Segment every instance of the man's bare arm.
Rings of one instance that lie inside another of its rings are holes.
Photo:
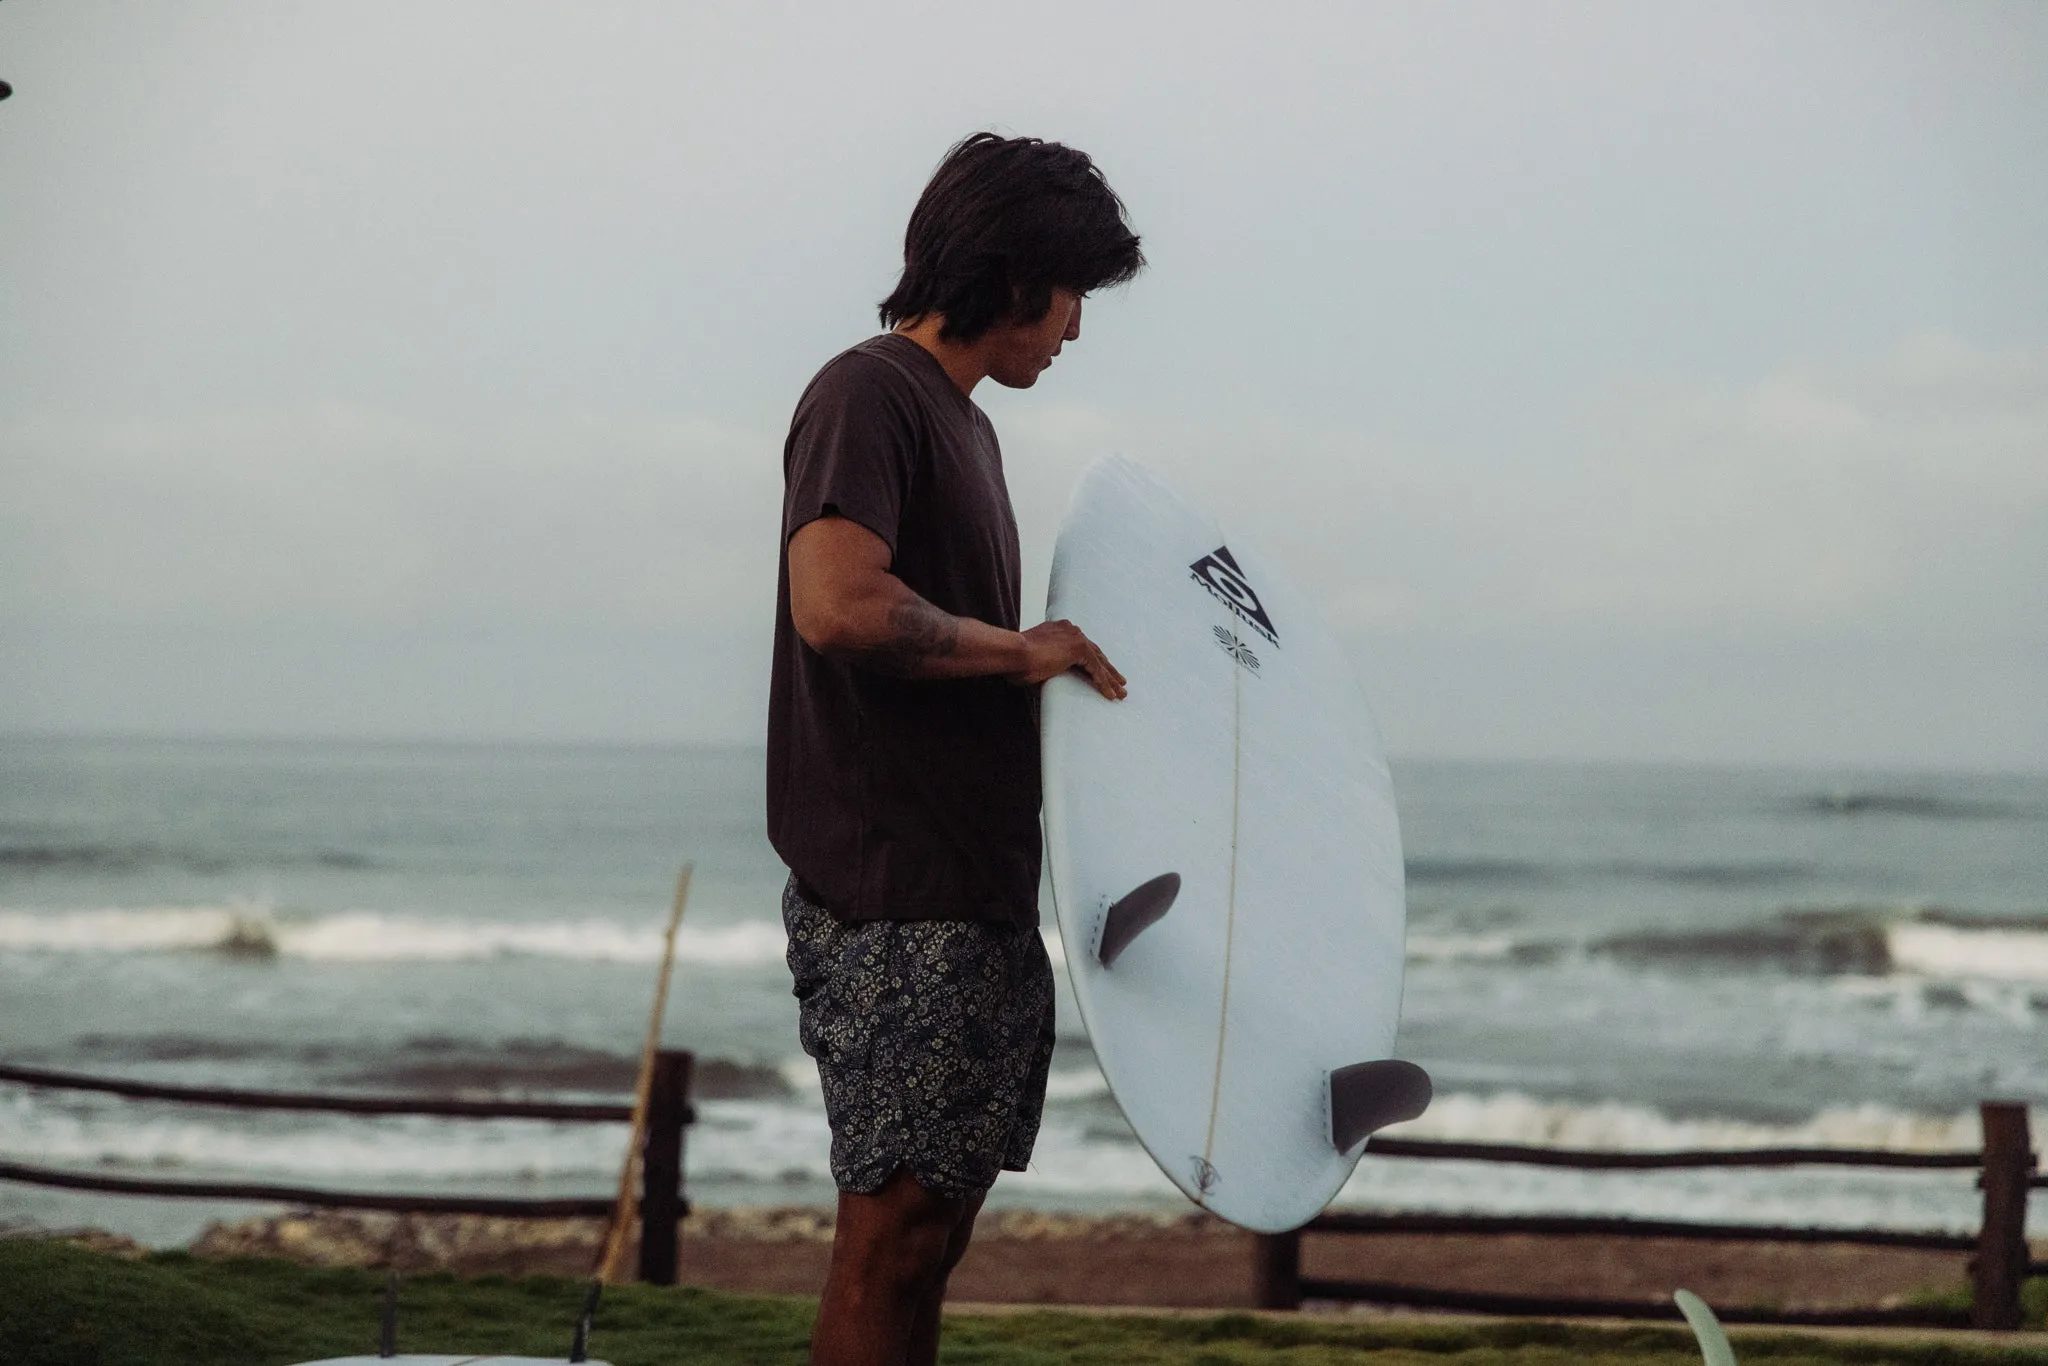
[[[792,617],[799,636],[818,652],[900,677],[935,679],[998,676],[1019,684],[1037,684],[1071,668],[1081,670],[1105,697],[1120,698],[1125,694],[1125,679],[1079,629],[1066,622],[1047,622],[1021,633],[945,612],[919,595],[890,572],[891,555],[887,543],[859,523],[829,515],[801,527],[787,545]]]

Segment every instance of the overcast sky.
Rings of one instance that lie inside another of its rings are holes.
[[[1153,266],[1132,286],[1089,301],[1082,335],[1032,392],[977,391],[1003,437],[1035,613],[1062,507],[1081,468],[1112,449],[1148,463],[1313,587],[1353,653],[1396,755],[2048,767],[2048,5],[2022,4],[1156,4],[211,3],[117,4],[0,4],[0,344],[0,731],[751,741],[762,730],[783,433],[797,392],[820,363],[873,330],[915,195],[948,143],[980,127],[1064,139],[1094,154],[1125,198]]]

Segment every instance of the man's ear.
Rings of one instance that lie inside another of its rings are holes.
[[[1011,307],[1005,322],[1013,326],[1030,326],[1041,322],[1050,310],[1052,303],[1052,286],[1042,286],[1042,297],[1034,301],[1039,305],[1033,309],[1034,300],[1022,285],[1011,285]]]

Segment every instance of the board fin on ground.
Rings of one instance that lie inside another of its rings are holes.
[[[1109,968],[1139,934],[1164,916],[1177,898],[1182,882],[1178,872],[1167,872],[1142,883],[1109,907],[1104,914],[1096,956],[1103,968]]]
[[[1421,1116],[1434,1094],[1431,1081],[1425,1070],[1409,1061],[1384,1059],[1348,1065],[1328,1073],[1330,1129],[1332,1144],[1341,1152],[1348,1152],[1382,1127]]]
[[[603,1289],[603,1280],[594,1276],[589,1283],[584,1302],[573,1332],[571,1349],[568,1359],[570,1363],[588,1363],[588,1341]]]
[[[397,1320],[400,1273],[394,1268],[387,1272],[380,1313],[379,1359],[389,1359],[397,1357]]]
[[[1736,1358],[1725,1332],[1709,1306],[1692,1291],[1680,1289],[1674,1292],[1674,1300],[1694,1333],[1706,1366],[1737,1366]]]

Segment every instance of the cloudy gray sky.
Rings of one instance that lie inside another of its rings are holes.
[[[1002,433],[1027,549],[1029,612],[1068,491],[1089,459],[1114,449],[1153,465],[1314,587],[1352,651],[1396,753],[2023,767],[2048,766],[2048,12],[2040,4],[1041,4],[87,3],[0,5],[0,331],[0,730],[747,741],[761,732],[782,429],[809,373],[873,328],[911,202],[946,144],[976,127],[1060,137],[1094,153],[1125,197],[1154,265],[1133,287],[1090,301],[1082,338],[1031,393],[978,392]]]

